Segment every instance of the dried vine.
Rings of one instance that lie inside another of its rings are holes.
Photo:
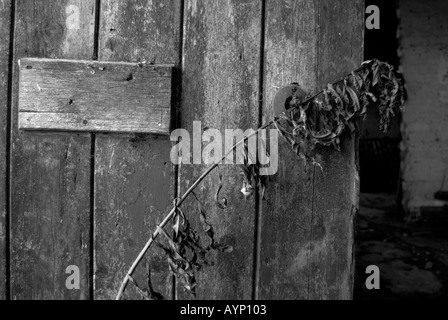
[[[284,137],[291,145],[293,150],[299,155],[306,158],[310,156],[315,145],[333,146],[340,151],[340,137],[347,127],[352,133],[358,129],[358,120],[364,117],[367,111],[367,107],[373,103],[379,103],[379,129],[385,132],[389,129],[391,119],[402,107],[406,98],[406,92],[402,78],[395,73],[392,66],[377,60],[373,60],[364,63],[361,67],[334,84],[330,84],[318,94],[311,99],[306,99],[303,103],[297,95],[290,101],[291,109],[274,120],[274,123]]]
[[[259,175],[260,165],[248,160],[247,142],[250,138],[257,135],[263,130],[274,125],[291,146],[292,150],[302,158],[315,164],[312,154],[316,145],[331,146],[340,151],[340,137],[348,128],[352,133],[358,129],[358,120],[366,115],[367,107],[373,103],[377,103],[380,116],[379,123],[380,130],[387,131],[392,117],[401,110],[406,99],[406,92],[402,77],[394,71],[393,67],[376,59],[364,63],[358,69],[311,97],[302,98],[297,95],[293,97],[288,110],[260,128],[251,135],[240,141],[219,161],[206,170],[185,193],[181,198],[175,200],[173,208],[158,227],[134,262],[124,278],[116,298],[120,300],[129,281],[133,282],[144,299],[153,300],[161,300],[161,295],[155,292],[151,285],[150,270],[148,265],[148,289],[140,289],[131,276],[154,241],[166,253],[170,270],[194,296],[196,284],[195,275],[203,266],[213,264],[206,256],[211,251],[231,252],[233,248],[216,242],[213,227],[207,217],[207,213],[193,190],[230,154],[234,152],[238,146],[244,144],[244,163],[242,167],[243,187],[241,191],[245,197],[250,197],[258,187],[262,194],[261,199],[264,199],[264,192],[266,185],[265,177]],[[195,230],[191,228],[188,218],[182,211],[180,207],[190,195],[193,195],[198,205],[199,216],[209,244],[204,245]],[[214,198],[218,208],[225,209],[227,205],[227,198],[218,199],[223,185],[222,176],[219,174],[219,186]],[[172,221],[172,235],[163,229]],[[163,235],[164,243],[155,240],[159,235]]]

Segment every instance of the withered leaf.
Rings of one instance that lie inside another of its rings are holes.
[[[392,118],[398,110],[402,110],[407,94],[402,76],[394,71],[393,67],[386,63],[375,60],[363,62],[362,66],[337,82],[329,85],[317,95],[302,101],[297,98],[293,100],[291,109],[275,118],[273,123],[284,139],[291,145],[291,149],[303,159],[308,160],[313,159],[313,145],[333,146],[340,151],[340,138],[346,128],[352,132],[358,131],[358,119],[364,119],[368,106],[376,106],[370,102],[377,102],[380,117],[378,121],[380,130],[387,131]],[[247,180],[251,181],[251,170],[243,169]]]

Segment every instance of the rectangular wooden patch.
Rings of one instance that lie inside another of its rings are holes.
[[[44,130],[98,132],[148,133],[169,135],[170,131],[172,87],[172,65],[151,65],[131,63],[124,63],[26,58],[19,61],[20,69],[19,92],[19,128],[29,130]]]

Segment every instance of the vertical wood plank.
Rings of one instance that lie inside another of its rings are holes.
[[[11,13],[11,0],[0,1],[0,39],[3,39],[0,43],[0,194],[0,281],[0,300],[6,299],[7,285],[6,275],[7,265],[7,234],[6,211],[7,209],[5,200],[8,199],[6,184],[7,160],[7,149],[9,145],[7,141],[8,115],[8,88],[10,47]]]
[[[317,169],[315,175],[313,212],[310,249],[310,266],[313,271],[314,280],[310,287],[310,299],[351,299],[353,291],[354,261],[354,215],[358,206],[359,183],[357,161],[357,137],[347,134],[342,141],[342,152],[327,148],[318,148],[317,153],[317,160],[325,170],[323,175]],[[321,89],[328,83],[335,82],[342,76],[350,72],[361,64],[363,56],[364,0],[352,0],[348,1],[338,0],[336,1],[319,1],[318,85]]]
[[[358,185],[354,138],[347,136],[343,142],[343,151],[339,152],[325,148],[317,148],[316,160],[323,166],[324,175],[318,167],[305,166],[297,156],[286,151],[291,147],[281,142],[279,173],[269,185],[267,197],[270,203],[262,203],[261,229],[260,278],[258,284],[258,297],[262,299],[349,299],[352,293],[353,259],[353,216],[357,203]],[[268,1],[267,10],[266,45],[266,91],[265,114],[272,112],[267,104],[272,98],[277,88],[297,81],[302,88],[310,94],[321,89],[329,82],[334,82],[360,64],[362,55],[363,10],[362,0],[344,1],[316,1]]]
[[[56,134],[41,134],[19,131],[17,125],[18,59],[29,56],[50,58],[91,59],[93,51],[95,0],[40,1],[39,0],[16,1],[16,14],[14,60],[14,79],[12,145],[11,202],[11,299],[89,299],[90,204],[89,200],[90,180],[90,137],[86,135]],[[67,290],[66,285],[66,267],[74,265],[80,269],[80,290]]]
[[[167,137],[143,136],[98,135],[96,139],[95,192],[95,299],[114,299],[122,280],[133,261],[172,205],[175,193],[174,188],[174,173],[170,159],[171,143]],[[100,35],[100,60],[139,62],[162,64],[179,64],[181,20],[181,1],[175,0],[168,1],[164,0],[151,1],[147,0],[130,1],[122,0],[102,0]],[[165,255],[153,247],[146,257],[152,268],[152,283],[155,290],[161,293],[167,300],[172,297],[172,282]],[[142,262],[134,277],[141,287],[146,287],[146,271]],[[127,299],[138,299],[135,289],[130,283],[125,294]]]
[[[261,24],[262,2],[253,0],[243,1],[227,1],[217,0],[203,1],[187,0],[185,6],[183,69],[183,94],[181,116],[181,127],[193,134],[193,121],[201,121],[203,128],[219,129],[223,135],[225,129],[240,129],[257,128],[259,113],[258,91],[259,85]],[[234,246],[233,253],[214,253],[212,259],[216,264],[212,267],[202,269],[197,276],[197,299],[250,299],[252,295],[255,211],[255,206],[253,197],[246,201],[241,193],[242,181],[238,166],[221,166],[220,171],[224,178],[224,187],[218,196],[228,198],[228,207],[224,210],[218,209],[213,199],[219,182],[217,172],[210,175],[201,185],[196,192],[214,227],[217,241]],[[180,173],[180,186],[183,193],[208,166],[183,164]],[[198,221],[197,204],[190,198],[183,207],[194,222],[195,230],[201,231],[202,227]],[[177,291],[179,299],[189,299],[193,297],[178,282]]]
[[[314,169],[312,165],[307,165],[292,151],[288,143],[279,137],[279,171],[268,183],[266,195],[267,201],[260,203],[260,236],[261,240],[259,266],[259,278],[257,282],[257,299],[307,299],[310,279],[314,271],[309,268],[310,253],[309,249],[310,243]],[[265,63],[265,95],[263,115],[267,120],[273,119],[272,101],[278,89],[296,81],[305,92],[312,93],[317,90],[317,0],[285,1],[268,0],[266,6]]]

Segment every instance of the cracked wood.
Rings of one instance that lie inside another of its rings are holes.
[[[94,31],[90,26],[94,24],[95,10],[95,0],[48,0],[46,1],[15,1],[15,7],[13,65],[11,148],[10,243],[10,289],[11,300],[82,300],[91,298],[90,273],[91,258],[90,225],[90,160],[91,140],[89,134],[74,134],[49,132],[41,133],[18,130],[18,99],[19,69],[17,61],[29,56],[45,58],[88,59],[93,55]],[[73,31],[66,28],[65,20],[67,8],[74,5],[78,7],[80,15],[80,29]],[[68,290],[65,284],[67,279],[66,268],[72,265],[80,268],[80,290]]]
[[[158,66],[133,63],[123,63],[88,61],[77,61],[27,58],[20,60],[19,110],[19,129],[72,131],[105,132],[151,133],[168,135],[170,127],[171,85],[172,67],[167,65]]]

